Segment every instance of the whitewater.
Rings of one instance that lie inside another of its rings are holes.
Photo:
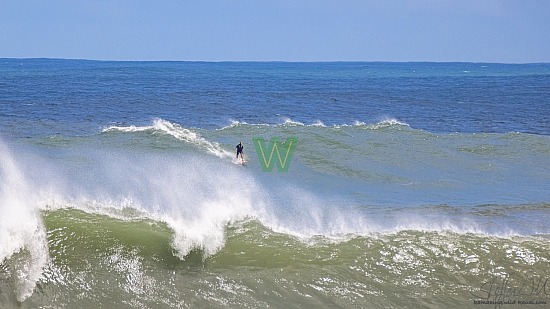
[[[514,309],[523,301],[544,308],[550,300],[548,283],[550,264],[550,184],[549,73],[549,65],[344,63],[223,63],[105,62],[37,59],[1,59],[0,90],[0,308],[194,308],[198,307],[403,308],[475,308],[482,302]],[[297,137],[298,143],[287,172],[263,172],[252,139]],[[248,164],[235,164],[235,145],[242,141]]]

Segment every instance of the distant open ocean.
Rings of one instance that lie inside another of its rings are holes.
[[[0,59],[0,308],[502,308],[550,308],[550,64],[334,62],[330,63],[238,62],[125,62],[39,59]],[[253,142],[253,138],[299,138],[287,172],[264,172]],[[247,165],[235,164],[235,145],[243,141]]]

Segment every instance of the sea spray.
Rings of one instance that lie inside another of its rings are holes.
[[[11,259],[14,267],[9,270],[14,279],[16,297],[19,301],[23,301],[33,294],[36,283],[40,277],[43,269],[48,262],[49,258],[46,239],[46,232],[34,199],[31,189],[9,150],[0,141],[0,264]]]
[[[39,164],[50,167],[53,181],[63,185],[47,184],[45,179],[38,179],[37,182],[49,185],[47,198],[43,198],[40,209],[51,210],[72,208],[123,220],[135,220],[148,219],[167,223],[173,232],[173,253],[183,260],[193,250],[200,250],[205,258],[218,252],[225,244],[225,230],[228,224],[250,217],[255,218],[261,216],[268,204],[265,199],[265,194],[255,181],[241,169],[216,156],[199,156],[175,153],[165,153],[162,157],[155,154],[97,149],[87,153],[85,159],[67,163],[62,168],[59,161],[43,158]],[[202,153],[209,153],[209,149],[201,148]]]
[[[173,246],[179,257],[183,259],[191,250],[198,249],[203,251],[205,257],[211,256],[220,250],[225,243],[225,229],[227,225],[233,222],[242,220],[247,217],[253,217],[262,212],[266,205],[263,199],[263,193],[253,180],[238,170],[228,168],[223,164],[209,160],[202,160],[194,159],[187,162],[180,162],[175,166],[162,166],[146,177],[150,179],[156,179],[161,181],[149,182],[146,188],[150,194],[155,203],[153,211],[174,230]]]

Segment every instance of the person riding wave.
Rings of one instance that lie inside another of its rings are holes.
[[[239,153],[241,156],[241,161],[244,161],[243,153],[244,145],[243,147],[242,142],[240,142],[236,147],[237,153],[236,158],[238,159],[239,157]]]

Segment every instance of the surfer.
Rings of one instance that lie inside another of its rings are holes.
[[[241,161],[244,161],[243,155],[243,151],[244,147],[242,144],[242,142],[240,142],[236,147],[236,156],[238,160],[239,156],[240,153],[241,157]]]

